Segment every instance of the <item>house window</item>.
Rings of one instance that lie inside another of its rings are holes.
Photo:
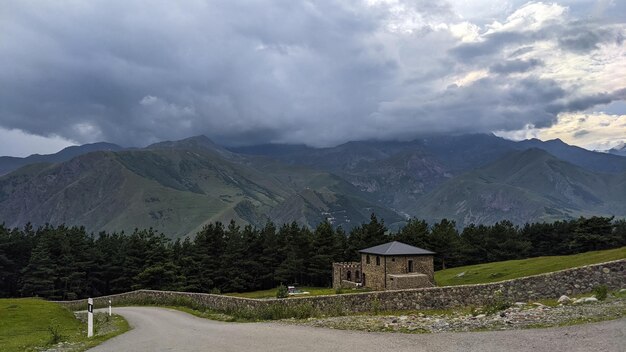
[[[408,260],[408,271],[409,273],[413,272],[413,260]]]
[[[376,258],[376,265],[379,266],[380,264],[380,258],[378,255]]]
[[[392,262],[395,262],[395,257],[393,257],[391,258]]]
[[[366,255],[366,263],[369,264],[370,264],[370,256],[368,255]]]
[[[347,271],[347,281],[351,281],[351,271]]]

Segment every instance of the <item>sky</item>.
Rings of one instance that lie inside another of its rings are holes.
[[[432,1],[373,0],[263,1],[76,0],[54,1],[4,0],[0,4],[0,155],[25,156],[34,153],[51,153],[69,145],[105,141],[127,146],[143,146],[160,140],[172,140],[202,134],[225,146],[267,143],[302,143],[314,146],[331,146],[353,140],[406,140],[433,134],[490,133],[512,139],[538,138],[546,140],[555,138],[590,149],[609,149],[626,141],[626,0],[576,0],[548,2],[464,0]]]

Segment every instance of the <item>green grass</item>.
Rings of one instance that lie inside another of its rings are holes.
[[[265,290],[240,293],[229,293],[224,295],[239,297],[259,299],[268,298],[276,298],[277,288]],[[309,295],[303,295],[289,296],[291,297],[295,297],[325,295],[332,295],[336,294],[336,290],[332,288],[316,287],[296,287],[300,290],[304,292],[309,292]],[[352,292],[351,290],[343,290],[343,293],[347,293]]]
[[[0,349],[4,352],[21,351],[36,351],[61,341],[75,344],[75,350],[81,351],[94,346],[110,338],[129,330],[128,324],[121,316],[116,316],[96,319],[96,336],[90,339],[86,338],[86,324],[80,322],[73,313],[57,304],[38,299],[0,299]],[[57,342],[53,341],[53,330],[59,337]],[[98,334],[99,328],[106,333]]]
[[[489,283],[545,273],[576,267],[626,258],[626,247],[616,249],[588,252],[574,255],[564,256],[552,256],[531,258],[522,260],[515,260],[482,264],[453,268],[435,272],[435,280],[439,286],[449,286],[469,284]],[[460,273],[466,273],[459,277]]]

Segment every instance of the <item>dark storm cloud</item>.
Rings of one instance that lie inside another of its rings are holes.
[[[624,34],[622,30],[610,27],[603,28],[599,23],[585,23],[577,21],[555,24],[551,24],[532,30],[512,30],[497,32],[484,36],[484,41],[473,43],[463,43],[450,50],[451,54],[460,60],[472,61],[501,52],[505,48],[523,47],[516,50],[513,55],[523,54],[525,50],[532,50],[525,46],[543,40],[556,40],[563,50],[581,53],[585,53],[598,49],[600,44],[607,43],[615,43],[621,45],[624,39]]]
[[[597,105],[601,105],[608,104],[614,101],[621,100],[626,100],[626,87],[612,92],[607,92],[576,97],[573,98],[565,102],[554,102],[549,109],[550,111],[557,112],[568,111],[566,112],[582,111]]]
[[[508,60],[504,62],[493,65],[489,68],[490,72],[501,74],[517,73],[524,72],[528,71],[536,67],[543,66],[543,62],[541,60],[537,59],[523,60],[518,59],[514,60]]]
[[[240,2],[228,1],[120,1],[50,2],[8,1],[0,14],[0,127],[14,128],[40,135],[54,134],[80,142],[105,140],[125,145],[142,145],[155,141],[205,134],[223,144],[246,144],[268,142],[296,142],[322,146],[362,138],[403,138],[427,132],[484,132],[499,129],[518,129],[531,122],[537,126],[551,125],[560,111],[569,111],[621,98],[617,95],[581,97],[567,101],[569,92],[552,80],[525,77],[505,78],[505,73],[524,72],[542,66],[539,59],[518,59],[504,54],[503,48],[517,47],[519,56],[532,50],[533,41],[564,34],[561,45],[569,50],[591,50],[606,40],[619,40],[619,32],[595,30],[594,24],[585,24],[592,34],[578,36],[561,25],[554,33],[544,28],[533,31],[493,33],[479,43],[460,44],[451,33],[428,23],[457,17],[446,2],[406,2],[422,21],[411,33],[390,33],[389,24],[396,16],[387,5],[366,6],[362,1],[333,0],[309,2],[278,0]],[[452,75],[462,75],[473,69],[489,69],[497,74],[460,87],[446,88]]]
[[[419,125],[426,126],[433,121],[437,121],[436,125],[431,127],[437,132],[474,132],[492,130],[512,130],[521,125],[530,123],[539,127],[549,125],[555,121],[556,115],[549,108],[552,102],[565,98],[566,92],[555,81],[532,78],[512,80],[503,76],[495,76],[478,80],[469,85],[461,87],[452,86],[447,89],[444,94],[434,97],[424,97],[424,100],[409,100],[384,104],[380,114],[395,116],[397,121],[403,121],[397,125],[386,127],[400,134],[404,131],[410,131],[409,126]],[[484,109],[487,105],[491,109]]]
[[[613,42],[619,45],[623,44],[624,35],[621,31],[612,29],[600,28],[595,28],[583,23],[575,23],[562,31],[558,38],[558,42],[563,49],[575,52],[587,52],[599,49],[599,45],[603,43]]]

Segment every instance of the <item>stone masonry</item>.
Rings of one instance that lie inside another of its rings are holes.
[[[348,288],[360,286],[375,290],[404,289],[430,287],[434,286],[434,279],[433,252],[399,242],[395,241],[365,249],[360,250],[360,262],[338,263],[333,263],[333,288]]]
[[[380,256],[368,254],[362,254],[361,259],[362,272],[365,275],[364,286],[376,290],[383,290],[396,288],[410,288],[429,287],[434,286],[434,277],[433,256],[429,255],[425,256]],[[410,280],[402,280],[406,284],[391,282],[395,279],[391,275],[403,275],[406,279],[411,273],[422,274],[426,276],[427,281],[419,280],[427,286],[403,286],[408,284],[408,282],[416,283],[418,281]],[[413,262],[413,270],[409,273],[409,261]],[[370,257],[368,262],[367,256]]]
[[[333,264],[333,288],[353,288],[358,287],[361,281],[361,266],[359,262],[337,262]]]
[[[94,299],[95,306],[105,307],[110,298],[114,305],[149,304],[176,305],[186,304],[194,307],[226,312],[238,309],[264,309],[277,305],[292,307],[308,306],[322,313],[337,312],[338,307],[345,312],[362,312],[376,310],[405,310],[438,309],[484,304],[492,298],[497,290],[501,291],[504,298],[511,302],[536,300],[543,298],[556,298],[563,294],[572,295],[588,293],[601,284],[612,290],[626,288],[626,259],[620,260],[505,281],[485,284],[438,287],[403,290],[393,290],[324,296],[298,297],[283,299],[250,299],[221,295],[164,291],[140,290],[117,295],[98,297]],[[75,310],[86,309],[86,300],[56,302]]]

